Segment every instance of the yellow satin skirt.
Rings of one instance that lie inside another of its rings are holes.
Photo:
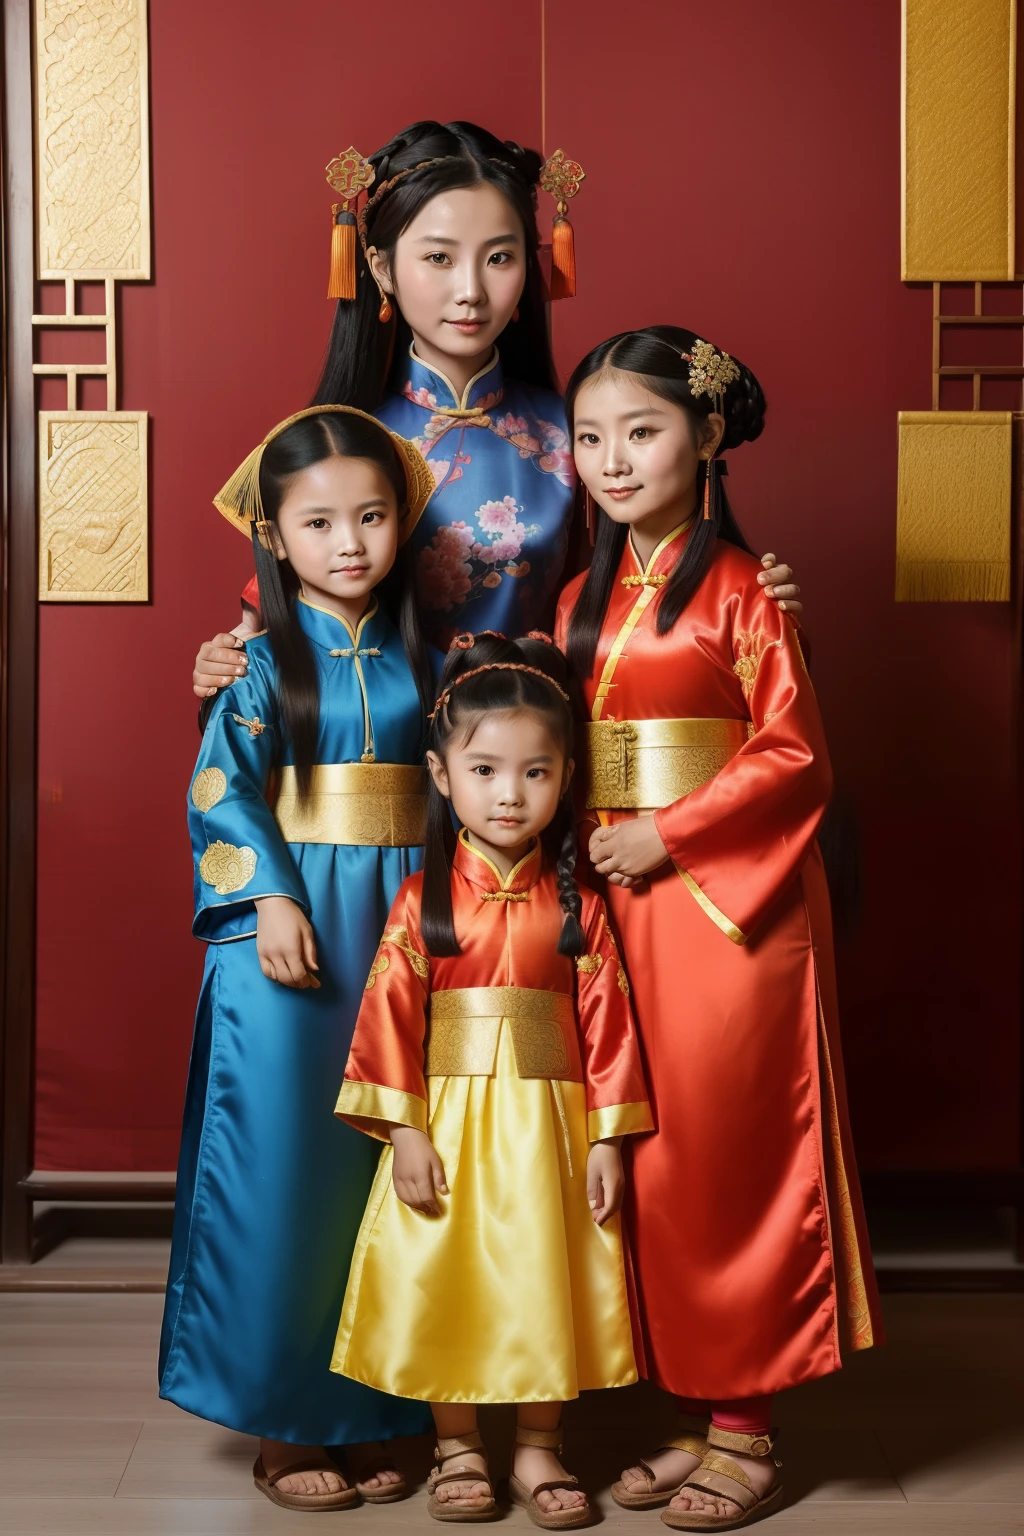
[[[636,1380],[619,1217],[599,1228],[593,1221],[585,1191],[588,1142],[585,1089],[580,1083],[518,1078],[508,1024],[502,1024],[493,1076],[430,1078],[430,1137],[444,1165],[449,1195],[437,1197],[442,1214],[432,1218],[400,1202],[392,1187],[392,1147],[385,1146],[355,1249],[331,1369],[396,1396],[438,1402],[494,1402],[567,1401],[583,1390],[625,1385]]]

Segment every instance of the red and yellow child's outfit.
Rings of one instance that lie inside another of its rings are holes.
[[[624,975],[600,897],[581,889],[586,951],[577,961],[556,952],[562,919],[555,873],[537,847],[503,880],[494,865],[460,834],[452,874],[453,913],[462,955],[429,957],[420,932],[421,874],[410,876],[399,891],[366,988],[336,1112],[349,1124],[387,1141],[389,1122],[426,1131],[444,1165],[449,1194],[437,1196],[441,1215],[428,1216],[401,1203],[392,1187],[392,1147],[385,1146],[356,1247],[331,1369],[398,1396],[441,1402],[562,1401],[588,1389],[628,1384],[636,1377],[619,1219],[595,1225],[586,1195],[587,1158],[591,1142],[653,1129]]]

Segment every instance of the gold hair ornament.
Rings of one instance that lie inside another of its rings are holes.
[[[260,489],[260,471],[266,446],[293,424],[308,417],[330,414],[346,414],[370,421],[391,440],[397,452],[405,474],[407,497],[406,512],[399,518],[399,543],[403,545],[416,525],[434,489],[434,478],[429,466],[413,443],[390,431],[369,413],[344,405],[322,405],[307,408],[278,423],[246,458],[214,498],[214,506],[246,537],[251,537],[251,525],[255,522],[258,536],[263,547],[269,550],[273,547]]]
[[[586,174],[579,163],[566,157],[560,148],[554,152],[541,169],[539,180],[541,188],[556,199],[556,212],[552,232],[552,261],[549,297],[552,301],[576,296],[576,270],[573,228],[567,216],[569,202],[579,191]]]
[[[697,339],[691,352],[682,352],[681,357],[690,364],[688,384],[692,396],[697,397],[706,393],[719,409],[727,386],[740,377],[740,368],[728,353],[718,353],[710,343]]]
[[[568,693],[548,674],[541,669],[517,662],[496,662],[468,670],[456,678],[439,696],[428,718],[432,722],[438,712],[446,706],[454,689],[472,677],[494,670],[512,670],[539,677],[548,683],[561,697],[568,704],[570,700]]]
[[[326,168],[326,180],[342,200],[331,207],[333,215],[331,261],[328,290],[328,298],[352,300],[356,297],[355,241],[357,229],[355,216],[349,207],[374,182],[375,168],[352,145],[330,161]]]

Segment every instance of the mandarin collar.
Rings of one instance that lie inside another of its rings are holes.
[[[624,554],[624,562],[627,572],[637,576],[649,578],[653,576],[670,574],[680,556],[689,536],[696,514],[692,515],[668,533],[659,543],[653,552],[646,566],[643,565],[635,549],[631,533],[627,539]]]
[[[500,401],[503,391],[503,374],[497,347],[484,368],[472,378],[460,398],[451,382],[443,373],[420,360],[410,344],[404,367],[396,383],[397,393],[428,410],[452,411],[489,409]]]
[[[355,628],[349,621],[333,610],[308,600],[300,594],[295,605],[295,611],[304,633],[315,643],[329,650],[366,647],[372,644],[379,645],[381,639],[380,626],[376,621],[380,613],[379,603],[376,595],[372,595],[368,606]]]
[[[468,840],[466,828],[462,827],[459,832],[454,858],[454,868],[466,878],[489,893],[524,893],[537,884],[542,874],[541,841],[536,839],[533,848],[514,867],[504,880],[492,860],[473,846]]]

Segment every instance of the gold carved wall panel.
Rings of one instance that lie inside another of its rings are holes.
[[[104,363],[34,363],[35,374],[67,378],[67,410],[39,412],[39,596],[42,601],[137,602],[148,600],[148,546],[147,413],[118,411],[116,281],[149,279],[151,253],[147,0],[38,0],[35,7],[37,276],[43,281],[64,281],[64,313],[33,315],[39,329],[87,328],[105,333]],[[83,376],[101,376],[106,382],[106,411],[79,410],[78,381]],[[78,314],[78,282],[104,281],[104,314]]]
[[[1012,280],[1015,271],[1014,212],[1016,0],[903,0],[903,277],[905,281]]]

